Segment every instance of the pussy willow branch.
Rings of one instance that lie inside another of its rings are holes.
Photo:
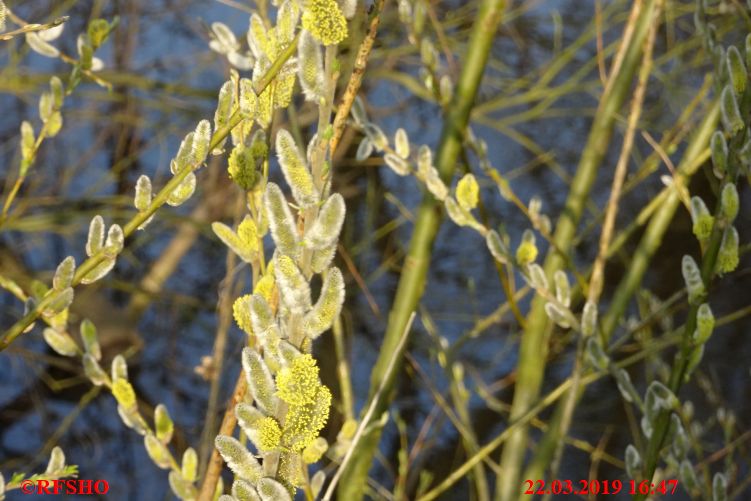
[[[634,4],[632,10],[638,9],[640,14],[629,21],[635,25],[630,43],[624,39],[621,47],[622,57],[617,56],[615,61],[622,60],[611,72],[610,79],[603,92],[583,151],[563,209],[555,227],[554,240],[567,255],[573,244],[578,225],[599,169],[611,141],[616,118],[629,90],[641,56],[641,49],[651,21],[654,0],[645,0]],[[549,339],[552,331],[552,325],[544,310],[545,300],[537,295],[532,302],[519,350],[518,378],[515,388],[510,418],[513,423],[530,408],[539,397],[544,376],[545,366],[539,362],[541,358],[546,358]],[[521,483],[519,479],[527,450],[529,427],[520,425],[512,434],[504,447],[501,458],[501,474],[496,483],[496,501],[518,500]],[[558,252],[549,252],[545,260],[544,271],[550,277],[565,265],[565,261]]]
[[[6,11],[9,17],[17,24],[22,26],[18,29],[0,34],[0,41],[7,41],[19,35],[28,33],[48,30],[64,23],[69,19],[69,16],[64,16],[57,18],[51,22],[43,24],[31,23],[26,23],[15,15],[11,10],[6,7]]]
[[[40,147],[42,143],[47,137],[47,133],[49,126],[49,122],[44,122],[38,136],[35,141],[28,163],[23,174],[24,164],[22,164],[28,160],[23,160],[20,168],[19,169],[19,175],[14,184],[3,205],[2,212],[0,215],[0,229],[7,219],[9,210],[28,173],[36,159]]]
[[[199,165],[189,165],[177,172],[174,176],[157,194],[147,210],[138,213],[123,227],[124,237],[126,238],[135,232],[137,228],[152,216],[167,200],[171,194],[188,175],[199,167]],[[59,292],[52,291],[45,297],[36,306],[4,333],[0,339],[0,352],[5,349],[35,321],[40,317],[42,311],[57,298]],[[261,94],[266,87],[271,83],[286,62],[297,50],[298,35],[273,63],[269,69],[254,87],[255,94]],[[235,111],[231,116],[228,124],[213,133],[208,150],[213,151],[244,118],[239,111]],[[84,261],[76,270],[72,283],[73,286],[79,285],[83,277],[95,268],[106,258],[104,249]]]
[[[638,246],[634,252],[627,274],[619,283],[609,302],[608,309],[601,321],[601,335],[607,345],[631,299],[640,285],[654,254],[659,247],[665,233],[670,226],[674,214],[680,203],[677,191],[672,187],[665,187],[655,199],[660,200],[649,220]],[[679,176],[687,182],[710,157],[708,145],[712,132],[715,130],[719,115],[719,107],[716,100],[703,115],[702,121],[695,127],[696,131],[688,144],[678,169]],[[534,456],[524,472],[523,478],[542,478],[555,448],[562,437],[559,433],[560,428],[559,423],[563,413],[562,406],[558,406],[542,441],[537,444]],[[623,240],[612,244],[609,254],[613,254],[627,241]],[[640,221],[640,226],[648,221]],[[647,208],[653,206],[651,201]]]
[[[658,0],[655,12],[643,50],[643,62],[639,71],[638,82],[634,92],[628,124],[621,151],[616,167],[601,233],[598,252],[594,264],[587,293],[587,302],[597,306],[603,286],[606,255],[612,238],[621,193],[633,145],[636,130],[641,114],[649,76],[651,72],[653,60],[652,55],[659,16],[662,9],[662,0]],[[571,389],[566,396],[560,427],[560,436],[567,436],[578,398],[580,382],[584,367],[583,360],[585,340],[583,334],[578,337]],[[550,469],[550,478],[556,478],[564,450],[563,442],[559,442]],[[550,499],[551,494],[544,496],[543,501]]]
[[[334,135],[329,144],[330,152],[328,157],[332,158],[342,134],[346,119],[349,114],[352,104],[361,84],[364,71],[370,51],[372,47],[380,17],[380,12],[383,6],[384,0],[379,0],[376,4],[376,13],[371,20],[370,31],[360,47],[353,72],[348,83],[342,102],[339,106],[334,121]],[[216,484],[222,468],[222,459],[214,448],[199,496],[199,501],[209,500],[214,492]],[[228,406],[220,428],[219,434],[232,435],[237,420],[234,415],[234,404]],[[244,375],[240,373],[232,401],[240,401],[246,390]],[[265,78],[260,82],[263,86],[261,90],[267,86],[274,77]],[[278,61],[277,72],[289,56],[288,54],[282,61]],[[296,49],[299,34],[291,45]],[[270,70],[274,70],[277,63]]]
[[[424,291],[434,241],[441,223],[442,214],[440,208],[432,195],[427,194],[423,199],[418,210],[408,251],[400,278],[378,360],[372,370],[369,394],[371,405],[376,405],[376,413],[380,414],[388,408],[396,371],[386,374],[392,356],[396,358],[397,367],[401,364],[404,348],[399,348],[402,334]],[[506,6],[506,0],[483,0],[476,14],[462,69],[450,107],[443,117],[442,132],[436,156],[436,167],[445,183],[453,176],[472,108],[482,79],[495,34]],[[348,501],[359,501],[363,496],[363,491],[380,436],[380,429],[374,429],[362,443],[343,475],[339,496]],[[386,391],[377,391],[385,381]]]
[[[699,300],[688,311],[681,344],[672,367],[668,386],[673,393],[677,395],[684,381],[690,360],[691,352],[695,347],[692,337],[697,325],[697,315],[699,307]],[[722,213],[722,202],[718,198],[714,215],[715,219],[711,235],[702,259],[701,270],[702,283],[708,286],[716,274],[716,268],[718,256],[726,227],[732,224],[726,221]],[[661,410],[654,425],[653,432],[649,439],[644,459],[644,480],[652,480],[660,456],[660,452],[664,444],[669,431],[671,411]],[[729,148],[731,155],[728,163],[741,164],[736,153],[742,145],[742,138],[746,134],[738,134]],[[737,167],[728,168],[719,186],[735,182]],[[633,500],[638,501],[645,499],[646,495],[636,494]]]

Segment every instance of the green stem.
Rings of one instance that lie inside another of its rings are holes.
[[[677,396],[686,376],[692,352],[697,347],[692,338],[697,325],[697,314],[701,301],[697,300],[691,306],[687,314],[687,320],[683,330],[682,341],[672,368],[668,385],[671,391]],[[701,280],[707,287],[715,275],[717,260],[725,228],[730,224],[722,214],[721,201],[718,199],[715,212],[715,221],[710,238],[703,256],[701,268]],[[662,410],[654,423],[653,432],[650,437],[644,457],[644,479],[648,480],[652,479],[660,457],[660,452],[664,445],[669,431],[670,419],[672,411]],[[729,169],[720,185],[735,181],[735,169]],[[732,161],[737,162],[734,153],[740,146],[736,144],[730,147]],[[632,498],[636,501],[646,499],[645,495],[637,494]]]
[[[565,205],[557,224],[553,240],[554,247],[565,253],[549,252],[545,262],[545,271],[549,278],[565,264],[566,257],[574,239],[576,230],[599,167],[608,149],[616,117],[629,91],[634,74],[641,59],[641,50],[653,16],[654,0],[648,0],[642,3],[640,15],[635,24],[633,37],[628,44],[621,65],[615,68],[601,97],[594,121]],[[515,422],[538,400],[545,367],[541,361],[546,360],[548,340],[552,327],[544,310],[545,300],[538,295],[534,299],[520,347],[518,374],[511,411],[510,420]],[[528,425],[517,427],[509,438],[503,450],[501,461],[501,472],[496,483],[496,500],[515,500],[519,497],[521,467],[526,453],[528,434]]]
[[[376,405],[376,416],[381,415],[387,408],[391,398],[395,370],[390,372],[386,370],[392,357],[396,356],[396,368],[401,366],[405,342],[397,352],[401,336],[423,293],[434,240],[440,225],[442,215],[439,205],[431,195],[425,195],[417,213],[414,230],[400,279],[379,357],[371,373],[370,398]],[[436,160],[437,168],[442,178],[447,181],[453,176],[457,159],[461,150],[463,137],[501,15],[506,6],[505,0],[483,0],[478,12],[467,49],[465,63],[451,104],[445,118]],[[338,491],[339,498],[354,501],[361,500],[367,481],[367,477],[380,437],[380,428],[374,428],[361,443],[350,464],[344,472]],[[383,382],[384,391],[378,391]]]
[[[658,249],[680,203],[680,198],[676,190],[670,190],[651,219],[635,252],[627,273],[619,283],[602,321],[602,334],[606,346],[643,278],[654,253]],[[719,107],[716,103],[709,109],[688,146],[677,171],[686,184],[698,168],[696,158],[703,158],[712,133],[715,129],[719,116]],[[560,427],[563,407],[560,403],[551,421],[547,432],[537,448],[534,458],[524,473],[524,478],[541,478],[550,462],[555,448],[561,439]],[[581,398],[581,391],[577,398]]]

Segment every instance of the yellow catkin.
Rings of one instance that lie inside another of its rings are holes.
[[[279,446],[282,434],[282,431],[277,421],[272,417],[266,417],[258,421],[258,446],[264,451],[271,451],[277,449]]]
[[[120,378],[115,380],[112,387],[112,393],[121,407],[128,409],[135,407],[136,403],[136,396],[132,386],[125,378]]]
[[[479,187],[475,177],[471,174],[466,174],[458,183],[456,191],[456,197],[460,206],[467,210],[475,209],[479,201]]]
[[[307,464],[312,464],[318,462],[324,455],[328,448],[328,444],[325,438],[319,437],[317,439],[307,446],[306,446],[301,455],[303,462]]]
[[[303,27],[311,33],[318,40],[325,45],[330,45],[337,44],[344,40],[347,36],[347,25],[346,20],[340,8],[335,0],[310,0],[307,5],[302,18]]]
[[[317,395],[320,384],[319,379],[319,370],[313,357],[309,354],[305,354],[294,360],[290,366],[282,369],[276,376],[276,381],[278,396],[291,405],[302,405],[314,403]]]
[[[526,265],[534,262],[537,257],[538,250],[535,244],[531,242],[523,242],[518,248],[516,252],[516,259],[520,266]]]
[[[248,294],[236,299],[233,305],[233,313],[235,321],[240,328],[250,336],[252,333],[252,324],[250,314],[250,300],[252,296]]]
[[[314,441],[327,422],[331,403],[331,391],[325,386],[319,385],[317,393],[312,404],[300,405],[290,405],[285,420],[282,443],[291,450],[300,452]]]

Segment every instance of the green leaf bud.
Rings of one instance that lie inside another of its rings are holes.
[[[727,501],[727,479],[723,473],[718,472],[713,476],[712,487],[712,501]]]
[[[181,472],[182,477],[189,482],[194,482],[197,477],[197,471],[198,459],[196,451],[192,447],[188,447],[184,452],[182,457]]]
[[[703,357],[704,351],[704,343],[695,347],[690,353],[684,377],[687,382],[690,376],[701,361]]]
[[[65,332],[59,331],[53,328],[45,328],[43,332],[43,336],[46,343],[58,354],[64,356],[75,356],[78,352],[78,347],[70,336]]]
[[[735,94],[731,86],[727,85],[723,90],[721,94],[721,100],[720,105],[722,121],[724,127],[726,131],[731,137],[736,135],[743,129],[745,125],[740,112]]]
[[[693,339],[695,343],[700,344],[706,343],[713,331],[715,323],[715,319],[711,310],[708,304],[704,303],[697,309],[696,328],[693,334]]]
[[[196,186],[196,175],[191,171],[184,179],[170,194],[167,200],[167,203],[172,206],[177,206],[181,205],[191,197],[195,190]]]
[[[84,346],[85,352],[90,354],[97,360],[101,360],[101,349],[97,337],[97,331],[95,325],[88,319],[84,319],[80,325],[80,334]]]
[[[150,178],[145,175],[141,175],[136,182],[134,204],[135,208],[142,212],[149,209],[152,199],[152,186]]]
[[[111,366],[111,377],[113,381],[120,379],[128,379],[127,363],[124,357],[119,353],[113,360]]]
[[[45,473],[48,475],[52,475],[61,472],[65,467],[65,455],[63,451],[59,446],[55,446],[51,452],[49,461]]]
[[[90,284],[99,280],[108,274],[112,270],[117,260],[113,257],[105,257],[100,263],[82,277],[80,283],[83,284]]]
[[[154,419],[156,435],[159,441],[166,445],[169,443],[172,437],[174,429],[174,424],[165,405],[159,403],[155,409]]]
[[[425,179],[426,186],[428,190],[437,200],[445,202],[448,198],[448,188],[440,177],[438,172],[434,167],[430,166]]]
[[[554,278],[556,297],[559,302],[569,308],[571,301],[571,294],[570,285],[566,273],[562,270],[557,270],[554,274]]]
[[[209,147],[212,135],[211,126],[210,122],[207,120],[201,120],[198,124],[194,132],[191,155],[194,162],[194,167],[199,167],[205,160],[209,152]]]
[[[737,47],[731,45],[728,49],[726,55],[726,60],[727,70],[730,77],[730,80],[737,95],[740,96],[744,93],[748,77],[747,71],[743,61],[743,59]]]
[[[558,305],[553,303],[545,303],[544,309],[549,318],[554,322],[560,327],[565,329],[571,327],[569,319],[569,312],[565,310]]]
[[[372,155],[374,149],[373,144],[366,136],[361,141],[356,152],[356,161],[360,162],[364,161]]]
[[[583,336],[590,336],[596,333],[598,312],[596,303],[591,301],[587,301],[584,306],[582,314],[581,326]]]
[[[219,91],[217,107],[215,111],[214,120],[214,130],[218,131],[229,124],[230,117],[232,112],[232,107],[234,99],[234,89],[232,81],[227,81],[222,86]],[[217,155],[222,153],[222,149],[226,140],[225,136],[212,152],[212,154]]]
[[[124,249],[124,233],[121,226],[117,224],[113,224],[108,230],[104,248],[105,254],[109,257],[115,257]]]
[[[84,373],[95,386],[102,386],[107,380],[107,376],[100,366],[96,359],[89,353],[85,353],[82,358],[82,362],[84,369]]]
[[[94,51],[105,42],[109,35],[110,31],[110,25],[105,19],[94,19],[89,23],[88,30],[88,36]]]
[[[408,136],[406,132],[402,127],[396,130],[394,141],[396,154],[401,158],[406,160],[409,156],[410,152],[410,145]]]
[[[68,256],[57,267],[53,280],[53,290],[61,291],[71,286],[76,266],[75,260],[72,256]]]
[[[637,402],[640,400],[628,373],[625,369],[616,369],[613,373],[616,380],[619,391],[626,402]]]
[[[164,444],[160,441],[151,433],[147,433],[144,439],[144,443],[147,453],[154,463],[154,464],[163,469],[169,469],[171,465],[171,456]]]
[[[636,479],[640,477],[640,471],[642,464],[641,457],[638,451],[634,445],[630,444],[626,447],[625,455],[626,471],[629,478]]]
[[[721,194],[721,206],[722,212],[727,221],[731,224],[736,218],[739,211],[739,196],[735,184],[731,183],[727,183],[723,188]]]
[[[607,370],[610,363],[610,359],[603,349],[601,342],[596,337],[590,337],[586,343],[586,357],[590,364],[597,369],[602,371]]]
[[[684,255],[682,259],[682,273],[686,286],[690,303],[694,304],[702,298],[705,294],[705,288],[699,268],[694,258],[689,255]]]
[[[101,215],[96,215],[92,220],[90,224],[86,246],[86,252],[87,256],[91,257],[102,249],[105,241],[105,227],[103,219]]]
[[[168,481],[171,490],[180,500],[188,500],[197,499],[198,495],[196,487],[189,481],[182,477],[178,471],[173,470],[169,472]],[[221,478],[218,484],[221,485]]]
[[[731,226],[725,229],[719,251],[717,257],[717,272],[721,274],[727,273],[735,270],[739,263],[739,236],[735,227]]]
[[[703,200],[697,196],[691,197],[690,206],[690,212],[693,224],[692,230],[694,234],[700,242],[706,242],[710,236],[714,225],[714,220]]]
[[[377,151],[383,151],[388,145],[388,139],[380,127],[372,123],[364,123],[364,131],[366,135],[370,140],[373,144]]]
[[[716,176],[720,178],[724,175],[727,170],[728,154],[728,147],[723,133],[718,130],[713,133],[710,144],[713,167]]]
[[[59,314],[68,308],[74,300],[74,291],[72,287],[68,287],[60,291],[56,291],[52,292],[53,298],[46,306],[42,314],[45,317],[49,318]]]
[[[496,261],[507,264],[510,260],[510,252],[498,233],[494,230],[490,230],[486,235],[486,244],[490,252]]]
[[[410,168],[409,163],[397,155],[390,153],[384,154],[384,161],[389,168],[393,171],[400,176],[407,176],[410,172]]]
[[[680,480],[687,492],[691,493],[698,489],[698,481],[693,467],[689,460],[685,459],[680,463],[678,475]]]

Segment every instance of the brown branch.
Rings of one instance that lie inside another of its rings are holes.
[[[231,435],[236,425],[237,421],[234,411],[235,406],[242,401],[247,388],[247,384],[243,371],[239,376],[232,396],[229,402],[218,433],[220,435]],[[198,498],[198,501],[208,501],[212,500],[223,465],[223,461],[216,448],[213,448],[212,453]]]
[[[360,88],[369,56],[374,43],[379,23],[385,0],[377,0],[374,6],[374,10],[371,16],[369,28],[366,36],[361,43],[358,52],[350,78],[333,122],[333,126],[334,134],[330,141],[330,154],[332,159],[341,139],[345,126],[346,119],[349,113],[355,98]]]

